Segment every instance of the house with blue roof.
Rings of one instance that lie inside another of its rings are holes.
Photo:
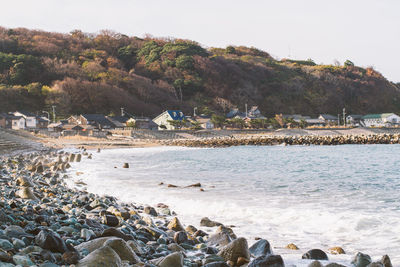
[[[155,118],[154,117],[153,122],[157,124],[159,130],[176,130],[175,126],[170,123],[172,121],[182,121],[186,118],[185,117],[182,111],[178,110],[166,110]]]

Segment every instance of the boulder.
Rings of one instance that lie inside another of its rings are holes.
[[[102,223],[106,225],[111,227],[115,227],[119,226],[119,222],[120,223],[118,218],[114,215],[104,215],[102,219]]]
[[[102,247],[105,242],[110,239],[114,238],[116,237],[101,237],[85,242],[84,242],[75,247],[76,250],[81,251],[85,249],[89,251],[90,252],[92,252],[101,247]]]
[[[120,258],[116,252],[111,248],[107,246],[104,246],[92,252],[85,257],[79,261],[76,267],[121,267],[122,263]]]
[[[346,266],[336,263],[330,263],[326,265],[324,266],[326,267],[346,267]]]
[[[319,249],[314,249],[310,250],[302,255],[302,259],[306,259],[321,260],[328,260],[328,258],[327,254],[323,251]]]
[[[184,243],[184,242],[188,241],[188,237],[185,231],[178,231],[180,232],[176,232],[174,236],[174,241],[178,244]]]
[[[172,243],[168,245],[168,249],[173,252],[185,252],[185,249],[180,246],[179,245],[175,243]]]
[[[16,192],[16,196],[23,199],[29,199],[33,200],[38,201],[38,199],[33,192],[33,190],[29,187],[22,187]]]
[[[183,254],[180,252],[175,252],[171,254],[170,254],[161,260],[157,265],[157,266],[162,267],[183,267]]]
[[[384,265],[386,267],[392,267],[392,264],[390,259],[388,255],[384,255],[381,260],[381,261]]]
[[[125,234],[119,230],[115,228],[111,227],[107,229],[106,229],[101,233],[101,237],[109,237],[111,236],[121,238],[125,240],[125,241],[132,240],[133,240],[133,237],[129,235]]]
[[[174,217],[169,223],[167,227],[169,229],[175,231],[184,231],[184,229],[182,225],[177,217]]]
[[[108,246],[112,248],[118,254],[121,259],[121,260],[125,260],[132,264],[135,264],[142,261],[140,259],[133,250],[123,239],[117,238],[111,238],[113,239],[109,239],[104,242],[104,246]]]
[[[231,266],[227,264],[228,263],[221,261],[223,262],[215,262],[209,263],[203,266],[204,267],[231,267]]]
[[[8,251],[14,249],[14,245],[13,247],[12,243],[5,239],[0,239],[0,248],[4,250],[4,251]]]
[[[371,262],[371,257],[369,255],[358,252],[353,258],[352,262],[351,263],[356,267],[364,267],[368,266]]]
[[[129,245],[135,253],[140,255],[145,254],[145,251],[139,244],[136,240],[129,240],[128,242],[127,240],[127,245]]]
[[[66,244],[64,240],[62,239],[57,235],[51,231],[43,228],[35,238],[35,243],[40,247],[44,249],[47,249],[53,252],[57,252],[62,253],[68,251],[67,245]]]
[[[280,255],[263,255],[265,256],[261,256],[253,260],[248,266],[249,267],[283,267],[285,266],[282,258]]]
[[[63,261],[69,265],[78,263],[78,262],[80,258],[79,253],[76,251],[68,251],[64,253],[63,253],[62,257]]]
[[[286,248],[288,249],[295,250],[299,250],[299,249],[295,244],[291,243],[287,245]]]
[[[23,267],[29,266],[33,266],[34,264],[28,256],[22,255],[14,255],[12,259],[13,259],[13,261],[16,265],[25,266]]]
[[[380,262],[373,262],[369,264],[368,263],[367,267],[384,267],[384,264]]]
[[[4,231],[5,235],[9,237],[20,238],[24,236],[31,236],[26,233],[25,233],[24,229],[19,226],[15,225],[10,225],[9,227],[8,225]]]
[[[211,227],[212,227],[223,225],[221,223],[210,220],[208,217],[203,217],[200,222],[200,226]]]
[[[272,252],[270,244],[267,240],[263,239],[260,239],[249,248],[250,253],[256,258],[260,256],[269,255],[267,254],[272,254]]]
[[[156,211],[153,207],[147,206],[144,208],[144,213],[154,216],[157,216],[158,215]]]
[[[220,256],[226,260],[224,261],[231,261],[235,263],[237,262],[239,257],[242,257],[246,259],[250,259],[250,252],[249,252],[247,240],[244,238],[239,238],[235,240],[234,240],[227,245],[221,248],[220,253],[219,251],[218,256]]]
[[[308,266],[309,267],[323,267],[323,265],[320,261],[316,260],[312,261]]]
[[[206,243],[209,245],[213,246],[216,245],[220,246],[224,246],[228,244],[233,240],[231,238],[227,233],[223,232],[219,232],[221,233],[214,234],[209,237]]]
[[[328,251],[329,253],[334,255],[341,254],[345,254],[345,252],[343,248],[339,247],[331,247],[333,248],[329,248]]]
[[[216,233],[224,232],[227,233],[231,238],[232,239],[237,239],[237,236],[236,236],[231,228],[223,226],[224,225],[219,225],[215,232]]]

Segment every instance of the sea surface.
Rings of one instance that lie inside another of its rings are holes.
[[[327,251],[329,247],[340,246],[346,251],[346,255],[329,255],[330,261],[344,264],[350,266],[351,257],[359,251],[370,255],[375,261],[385,254],[390,256],[395,267],[400,265],[400,145],[343,145],[341,146],[246,146],[223,148],[198,148],[164,147],[117,149],[104,150],[100,153],[93,152],[93,159],[74,163],[70,172],[73,180],[83,180],[87,185],[87,190],[91,192],[116,196],[122,201],[151,204],[165,203],[174,211],[185,225],[192,224],[198,228],[201,218],[206,216],[227,225],[234,225],[233,231],[239,236],[247,237],[251,246],[256,236],[269,240],[275,253],[283,255],[286,265],[307,266],[310,261],[301,259],[301,254],[310,249],[319,248]],[[165,184],[173,184],[182,187],[201,182],[204,193],[197,188],[168,188]],[[289,243],[295,243],[301,251],[292,251],[283,248]],[[124,162],[131,164],[129,169],[121,168]],[[77,177],[76,171],[84,172]]]

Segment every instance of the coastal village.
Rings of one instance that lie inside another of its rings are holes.
[[[47,117],[42,113],[36,113],[23,111],[19,111],[4,113],[0,113],[0,128],[19,130],[35,131],[44,134],[55,136],[67,136],[78,135],[102,137],[115,130],[171,131],[196,130],[205,130],[210,131],[222,129],[266,129],[289,128],[326,128],[349,127],[386,128],[399,127],[400,123],[400,116],[394,113],[368,114],[363,115],[355,114],[346,115],[344,110],[343,114],[336,116],[329,114],[324,114],[314,117],[297,114],[278,114],[273,117],[268,118],[264,116],[257,106],[252,106],[249,110],[241,111],[236,107],[223,116],[215,115],[210,116],[202,114],[197,115],[194,107],[193,114],[187,115],[180,110],[166,110],[154,118],[137,116],[126,113],[122,107],[120,116],[109,116],[102,114],[82,114],[69,116],[68,118],[56,120],[53,112],[53,119],[49,118],[51,113],[47,112]]]

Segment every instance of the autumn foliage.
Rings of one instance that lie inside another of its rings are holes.
[[[59,113],[65,115],[81,113],[117,113],[121,107],[133,114],[153,116],[165,109],[181,109],[189,114],[195,106],[200,112],[221,114],[227,112],[232,106],[257,105],[265,115],[296,113],[312,115],[320,113],[328,113],[337,114],[344,106],[350,113],[390,112],[400,112],[400,95],[398,85],[391,83],[372,68],[361,68],[347,62],[343,66],[317,65],[311,60],[274,59],[268,53],[255,48],[229,46],[225,48],[214,48],[206,49],[193,41],[169,38],[131,37],[111,31],[102,31],[96,34],[89,34],[76,30],[68,34],[54,33],[20,28],[10,29],[0,27],[0,111],[22,109],[38,112],[49,109],[50,105],[55,105]]]

